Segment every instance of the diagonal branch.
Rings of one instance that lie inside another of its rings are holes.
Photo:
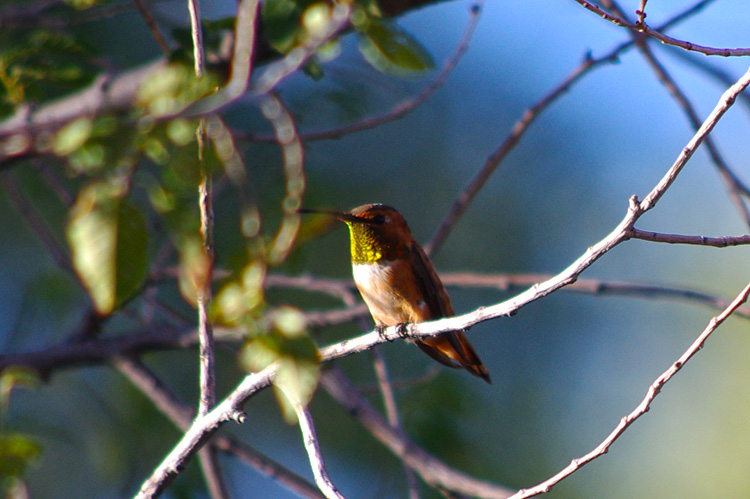
[[[327,472],[319,446],[311,414],[306,406],[296,405],[295,408],[301,432],[302,432],[304,445],[306,449],[316,483],[327,499],[345,499],[332,482]]]
[[[398,429],[390,425],[367,401],[336,367],[324,371],[321,378],[321,386],[379,441],[430,484],[436,487],[463,494],[486,498],[505,498],[513,493],[509,489],[487,482],[478,480],[453,469],[429,454],[415,444]]]
[[[750,48],[715,48],[700,45],[670,37],[660,32],[649,27],[644,23],[632,23],[620,17],[611,14],[600,7],[585,0],[574,0],[582,6],[614,24],[652,37],[667,45],[672,45],[686,50],[699,52],[705,55],[729,57],[734,56],[750,56]]]
[[[555,485],[591,461],[605,454],[611,446],[624,432],[628,427],[649,410],[651,404],[663,387],[703,346],[708,337],[742,304],[746,302],[750,293],[750,284],[748,284],[728,307],[720,314],[712,318],[704,330],[681,356],[651,384],[646,395],[639,405],[629,414],[621,419],[616,427],[599,445],[586,455],[574,460],[565,468],[547,480],[529,489],[523,489],[511,497],[513,499],[521,499],[548,492]]]
[[[666,69],[656,57],[650,46],[646,43],[647,39],[642,33],[631,32],[632,37],[643,57],[651,68],[657,78],[677,102],[684,112],[693,129],[697,130],[701,124],[697,113],[689,99]],[[742,199],[742,195],[748,195],[750,191],[731,170],[713,140],[707,136],[705,143],[709,156],[729,189],[731,197],[745,221],[746,225],[750,226],[750,212]],[[624,19],[627,19],[626,15],[615,0],[605,0],[601,4]],[[644,3],[640,8],[646,8]]]
[[[113,359],[113,366],[139,390],[173,423],[180,429],[184,431],[190,427],[194,416],[194,411],[181,401],[177,397],[148,367],[138,360],[133,358],[118,356]],[[232,437],[224,435],[218,435],[211,441],[212,447],[228,454],[236,456],[254,468],[259,472],[275,480],[289,490],[303,497],[311,499],[323,499],[321,495],[314,485],[285,467],[254,449],[237,441]]]
[[[428,322],[407,325],[408,337],[434,336],[444,332],[464,329],[493,318],[514,314],[522,307],[574,282],[582,272],[611,249],[627,239],[636,222],[644,213],[653,208],[675,180],[697,148],[735,101],[737,95],[750,84],[750,68],[741,78],[724,93],[711,113],[678,156],[674,163],[650,193],[641,202],[634,195],[630,200],[630,205],[624,218],[612,232],[590,248],[567,268],[555,276],[543,282],[536,284],[512,299],[489,307],[479,309],[472,313]],[[380,334],[373,332],[322,349],[321,354],[326,358],[334,359],[343,354],[349,355],[352,350],[360,351],[369,349],[373,345],[383,341],[392,341],[403,335],[403,331],[396,327],[389,327]]]
[[[620,45],[603,57],[593,58],[587,55],[583,62],[566,77],[562,82],[535,104],[525,110],[522,116],[514,125],[511,131],[496,150],[491,154],[450,208],[448,213],[442,221],[434,236],[424,247],[427,254],[432,256],[442,245],[448,234],[457,221],[461,218],[471,202],[499,166],[520,141],[525,133],[538,116],[590,71],[607,63],[613,63],[617,61],[620,54],[636,45],[634,40]],[[663,30],[673,26],[699,11],[714,0],[702,0],[674,17],[658,28]]]

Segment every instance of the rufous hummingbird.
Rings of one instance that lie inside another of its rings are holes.
[[[412,234],[404,218],[395,208],[382,204],[369,204],[355,208],[349,212],[300,209],[299,213],[325,213],[336,217],[347,224],[350,234],[352,269],[355,283],[371,314],[377,328],[421,322],[455,315],[448,295],[431,262]],[[491,384],[489,373],[462,331],[452,331],[437,336],[415,339],[414,343],[436,361],[454,368],[463,368]]]

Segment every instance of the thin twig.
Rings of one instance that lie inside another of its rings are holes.
[[[119,372],[124,376],[155,405],[158,410],[163,414],[182,431],[189,429],[193,419],[194,411],[181,401],[177,397],[145,364],[134,358],[118,356],[113,359],[113,363]],[[238,457],[264,475],[275,480],[281,485],[291,491],[303,497],[311,499],[319,499],[323,497],[314,485],[277,462],[246,445],[229,436],[223,435],[217,435],[210,441],[213,447],[231,455]]]
[[[600,7],[585,0],[574,0],[585,8],[595,13],[605,19],[619,26],[643,33],[658,40],[664,44],[671,45],[690,51],[694,51],[713,56],[733,57],[742,56],[750,56],[750,48],[716,48],[703,46],[689,42],[676,39],[668,36],[647,26],[645,23],[635,24],[607,12]]]
[[[392,121],[398,120],[423,103],[438,89],[443,86],[452,72],[468,49],[477,25],[484,7],[484,0],[478,0],[471,8],[469,21],[461,38],[454,52],[446,61],[437,76],[418,94],[414,97],[399,103],[390,110],[378,116],[365,119],[349,125],[328,130],[308,132],[298,134],[303,142],[341,138],[346,135],[373,128]],[[259,142],[268,142],[276,140],[273,136],[247,135],[247,139]],[[238,138],[242,138],[241,134]]]
[[[645,11],[647,0],[641,0],[640,4],[636,12],[637,17],[638,15],[637,24],[641,25],[645,23],[645,19],[647,16]]]
[[[708,246],[722,248],[726,247],[750,244],[750,235],[715,237],[697,236],[670,234],[659,233],[640,230],[633,227],[628,233],[628,237],[634,239],[640,239],[653,242],[659,242],[673,244],[682,244]]]
[[[202,263],[207,268],[201,273],[203,277],[198,284],[198,326],[200,346],[200,399],[199,414],[203,416],[215,403],[215,359],[213,329],[208,310],[212,299],[211,276],[214,260],[213,237],[213,203],[211,175],[201,160],[201,181],[199,187],[199,203],[201,223],[201,233],[204,256]]]
[[[621,419],[616,427],[600,444],[587,454],[574,460],[565,468],[547,480],[533,487],[520,490],[511,499],[522,499],[550,491],[553,486],[591,461],[605,454],[613,443],[619,438],[628,427],[649,410],[651,404],[663,387],[703,346],[708,337],[742,304],[746,302],[750,293],[750,284],[748,284],[724,311],[711,319],[706,327],[685,352],[666,370],[649,387],[646,395],[639,405],[630,413]]]
[[[45,223],[38,215],[32,206],[25,197],[12,172],[3,172],[0,176],[0,181],[6,192],[10,201],[29,226],[40,240],[58,266],[72,274],[76,275],[71,264],[70,258],[64,248],[57,240]]]
[[[199,383],[200,390],[198,416],[203,416],[215,405],[216,399],[215,364],[215,352],[213,328],[208,312],[212,298],[212,274],[214,262],[214,251],[213,232],[214,222],[212,176],[204,161],[205,131],[205,119],[201,118],[196,131],[198,147],[198,159],[200,167],[200,182],[198,188],[201,242],[204,255],[202,262],[206,268],[201,273],[203,277],[198,284],[197,297],[198,319],[199,357],[200,368]],[[229,498],[229,493],[214,448],[208,445],[199,451],[200,464],[210,494],[213,499]],[[197,79],[202,78],[205,70],[205,61],[199,0],[188,0],[188,8],[190,16],[194,59],[194,71]]]
[[[148,6],[144,0],[134,0],[137,7],[154,37],[157,43],[166,57],[169,57],[171,53],[169,47],[161,33],[155,20],[148,7]]]
[[[620,45],[602,57],[593,58],[587,55],[581,64],[570,73],[562,82],[535,104],[525,110],[522,116],[514,125],[511,131],[496,150],[491,154],[450,208],[448,213],[441,222],[434,236],[424,247],[427,254],[433,256],[442,245],[456,222],[461,218],[471,202],[505,158],[520,141],[525,132],[537,117],[551,104],[564,94],[588,72],[607,63],[613,63],[617,61],[620,54],[634,46],[635,42],[631,40]],[[660,31],[669,28],[695,14],[715,0],[702,0],[674,17],[659,27]]]
[[[388,422],[394,429],[401,429],[401,424],[394,390],[389,378],[388,371],[385,361],[379,349],[374,347],[371,352],[377,380],[379,391],[382,397],[385,410]],[[412,499],[419,499],[419,489],[415,474],[411,468],[404,466],[408,486],[409,496]]]
[[[201,78],[205,70],[205,61],[202,30],[199,0],[188,0],[188,7],[191,25],[191,35],[193,44],[194,66],[194,71],[197,78]]]
[[[209,318],[208,310],[212,298],[211,277],[214,259],[213,226],[214,222],[212,184],[211,174],[204,163],[204,150],[205,122],[201,120],[196,131],[201,178],[198,190],[200,218],[200,231],[204,256],[202,263],[206,268],[200,272],[203,277],[198,284],[197,296],[198,316],[198,334],[200,346],[200,400],[198,414],[202,416],[210,410],[215,403],[215,357],[212,325]],[[199,4],[197,0],[188,0],[188,8],[190,15],[194,60],[194,69],[196,78],[201,78],[204,71],[204,54]]]
[[[693,129],[697,130],[701,124],[697,113],[687,96],[680,88],[674,79],[656,57],[647,42],[647,37],[641,33],[631,32],[632,37],[642,55],[658,79],[665,87],[683,110]],[[750,194],[748,189],[733,172],[729,167],[719,151],[718,147],[710,137],[706,137],[705,144],[710,157],[729,189],[731,197],[737,207],[747,226],[750,226],[750,213],[741,196]],[[625,13],[615,0],[605,0],[601,4],[624,19],[628,19]]]
[[[629,232],[640,217],[655,206],[677,177],[697,148],[735,101],[737,95],[750,84],[750,69],[742,77],[723,94],[716,106],[700,128],[680,153],[672,166],[647,196],[640,203],[635,195],[630,200],[630,205],[624,218],[612,232],[590,248],[567,268],[552,278],[534,285],[529,289],[510,300],[475,311],[469,314],[409,325],[405,328],[390,327],[380,332],[372,332],[336,345],[332,345],[321,350],[322,357],[332,359],[341,354],[349,355],[352,350],[364,351],[381,342],[394,340],[405,335],[412,337],[432,336],[449,331],[462,330],[489,319],[516,313],[520,308],[574,282],[582,272],[607,252],[628,238]]]
[[[327,499],[345,499],[332,482],[326,470],[313,423],[311,414],[306,406],[296,405],[295,407],[300,429],[302,433],[304,445],[307,452],[315,480],[321,492],[325,495]]]
[[[421,476],[426,482],[438,488],[462,494],[485,498],[506,498],[512,494],[511,490],[494,484],[476,479],[448,466],[416,445],[398,429],[389,424],[362,396],[338,368],[333,367],[322,372],[321,386],[361,424],[379,441],[408,466]]]

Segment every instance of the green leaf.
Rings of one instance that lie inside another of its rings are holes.
[[[149,259],[148,252],[148,231],[145,218],[138,207],[125,198],[120,203],[116,223],[118,233],[116,251],[116,305],[120,305],[124,301],[132,296],[142,285],[147,275]]]
[[[94,182],[83,189],[71,211],[66,233],[71,250],[74,267],[91,297],[98,312],[105,315],[110,313],[132,295],[145,279],[148,261],[148,243],[145,219],[138,209],[122,197],[122,189],[105,182]]]
[[[263,24],[269,43],[274,49],[283,54],[287,52],[297,44],[301,27],[300,20],[303,9],[298,0],[267,0],[261,3],[261,17]]]
[[[56,134],[53,147],[53,151],[59,156],[66,156],[80,149],[91,136],[93,131],[93,123],[91,119],[87,117],[81,117],[67,124]]]
[[[9,477],[17,477],[22,476],[26,468],[37,459],[40,454],[42,449],[40,444],[31,437],[20,433],[11,432],[9,433],[0,433],[0,478]]]
[[[283,357],[279,363],[279,369],[273,383],[274,390],[285,420],[291,424],[297,423],[295,407],[300,405],[304,406],[308,404],[314,394],[320,375],[318,362],[314,362],[287,357]]]
[[[273,382],[274,390],[286,421],[290,423],[296,423],[295,406],[308,404],[314,394],[320,375],[319,370],[320,356],[316,345],[307,333],[305,315],[294,307],[284,306],[274,310],[271,331],[258,335],[248,343],[243,350],[241,359],[243,364],[251,371],[259,371],[275,362],[279,365],[277,374]]]
[[[147,113],[157,116],[168,116],[177,114],[199,99],[214,92],[218,85],[218,76],[208,71],[200,80],[194,75],[194,70],[185,64],[175,62],[164,66],[155,72],[148,80],[141,84],[138,90],[138,103],[144,108]]]
[[[425,71],[434,67],[434,62],[428,51],[411,35],[393,22],[370,18],[364,29],[360,40],[359,49],[365,59],[377,70],[387,74],[393,74],[399,76],[409,76]]]

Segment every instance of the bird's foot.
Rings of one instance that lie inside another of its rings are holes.
[[[408,323],[398,323],[396,326],[396,330],[400,337],[405,338],[409,337],[408,336]]]
[[[394,341],[387,337],[386,332],[387,326],[381,325],[375,325],[375,330],[381,339],[389,342]]]

